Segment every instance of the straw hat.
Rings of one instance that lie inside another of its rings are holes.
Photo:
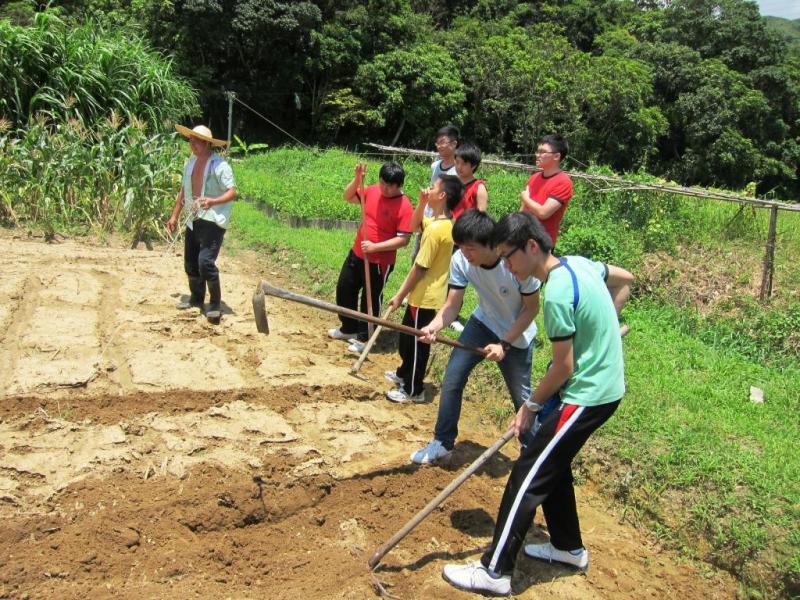
[[[175,125],[176,130],[184,136],[188,138],[192,137],[211,143],[212,146],[227,146],[227,141],[213,138],[211,130],[207,127],[202,125],[195,126],[193,130],[181,125]]]

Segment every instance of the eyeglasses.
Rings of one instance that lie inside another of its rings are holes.
[[[453,144],[455,142],[451,141],[441,142],[437,141],[434,145],[438,148],[448,146]]]
[[[508,263],[510,263],[510,260],[513,255],[518,251],[522,249],[521,247],[516,247],[506,255],[501,255],[501,258],[504,260]]]
[[[543,151],[537,150],[535,153],[536,157],[537,156],[548,154],[554,154],[557,152],[549,151]]]

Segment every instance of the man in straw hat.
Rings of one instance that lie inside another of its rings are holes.
[[[181,188],[177,196],[175,206],[166,226],[171,233],[176,230],[180,213],[186,203],[191,218],[186,219],[184,254],[184,267],[188,277],[191,294],[189,300],[179,303],[176,307],[181,310],[196,307],[203,310],[207,284],[211,303],[205,315],[211,323],[218,324],[221,317],[221,294],[219,272],[215,263],[221,247],[225,231],[229,227],[232,204],[237,194],[231,166],[212,148],[225,146],[227,141],[214,139],[210,129],[202,125],[189,129],[181,125],[176,125],[176,130],[188,139],[192,154],[184,169]]]

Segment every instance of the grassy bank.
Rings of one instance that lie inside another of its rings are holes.
[[[744,353],[713,342],[713,332],[705,321],[688,324],[681,309],[649,299],[639,300],[626,308],[625,317],[634,329],[626,340],[628,393],[618,415],[602,431],[585,454],[584,468],[610,496],[618,499],[627,518],[650,528],[669,545],[683,550],[689,556],[704,559],[737,574],[747,595],[795,594],[800,581],[800,540],[793,526],[800,516],[800,451],[800,425],[797,418],[800,371],[796,366],[760,364]],[[337,273],[354,236],[352,232],[289,228],[266,216],[255,205],[236,203],[231,241],[236,244],[264,252],[270,263],[282,263],[298,275],[297,287],[329,300],[333,298]],[[476,402],[492,418],[501,424],[511,413],[497,392],[503,388],[494,365],[484,366],[469,385],[467,402]],[[408,252],[402,250],[387,292],[394,293],[408,269]],[[541,376],[550,347],[540,334],[533,377]],[[750,384],[765,389],[766,404],[755,406],[748,401]],[[437,352],[431,376],[440,377],[447,351]]]

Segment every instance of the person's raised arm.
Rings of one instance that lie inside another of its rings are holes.
[[[618,315],[629,298],[631,293],[631,285],[634,280],[634,276],[626,270],[620,267],[612,265],[607,265],[608,273],[606,284]]]
[[[416,232],[421,231],[425,208],[428,205],[431,189],[430,187],[419,191],[420,192],[418,204],[412,215],[411,224],[411,232]]]
[[[354,177],[345,188],[343,193],[343,197],[347,202],[355,204],[360,204],[359,191],[362,187],[367,167],[366,163],[357,163],[354,169]]]

